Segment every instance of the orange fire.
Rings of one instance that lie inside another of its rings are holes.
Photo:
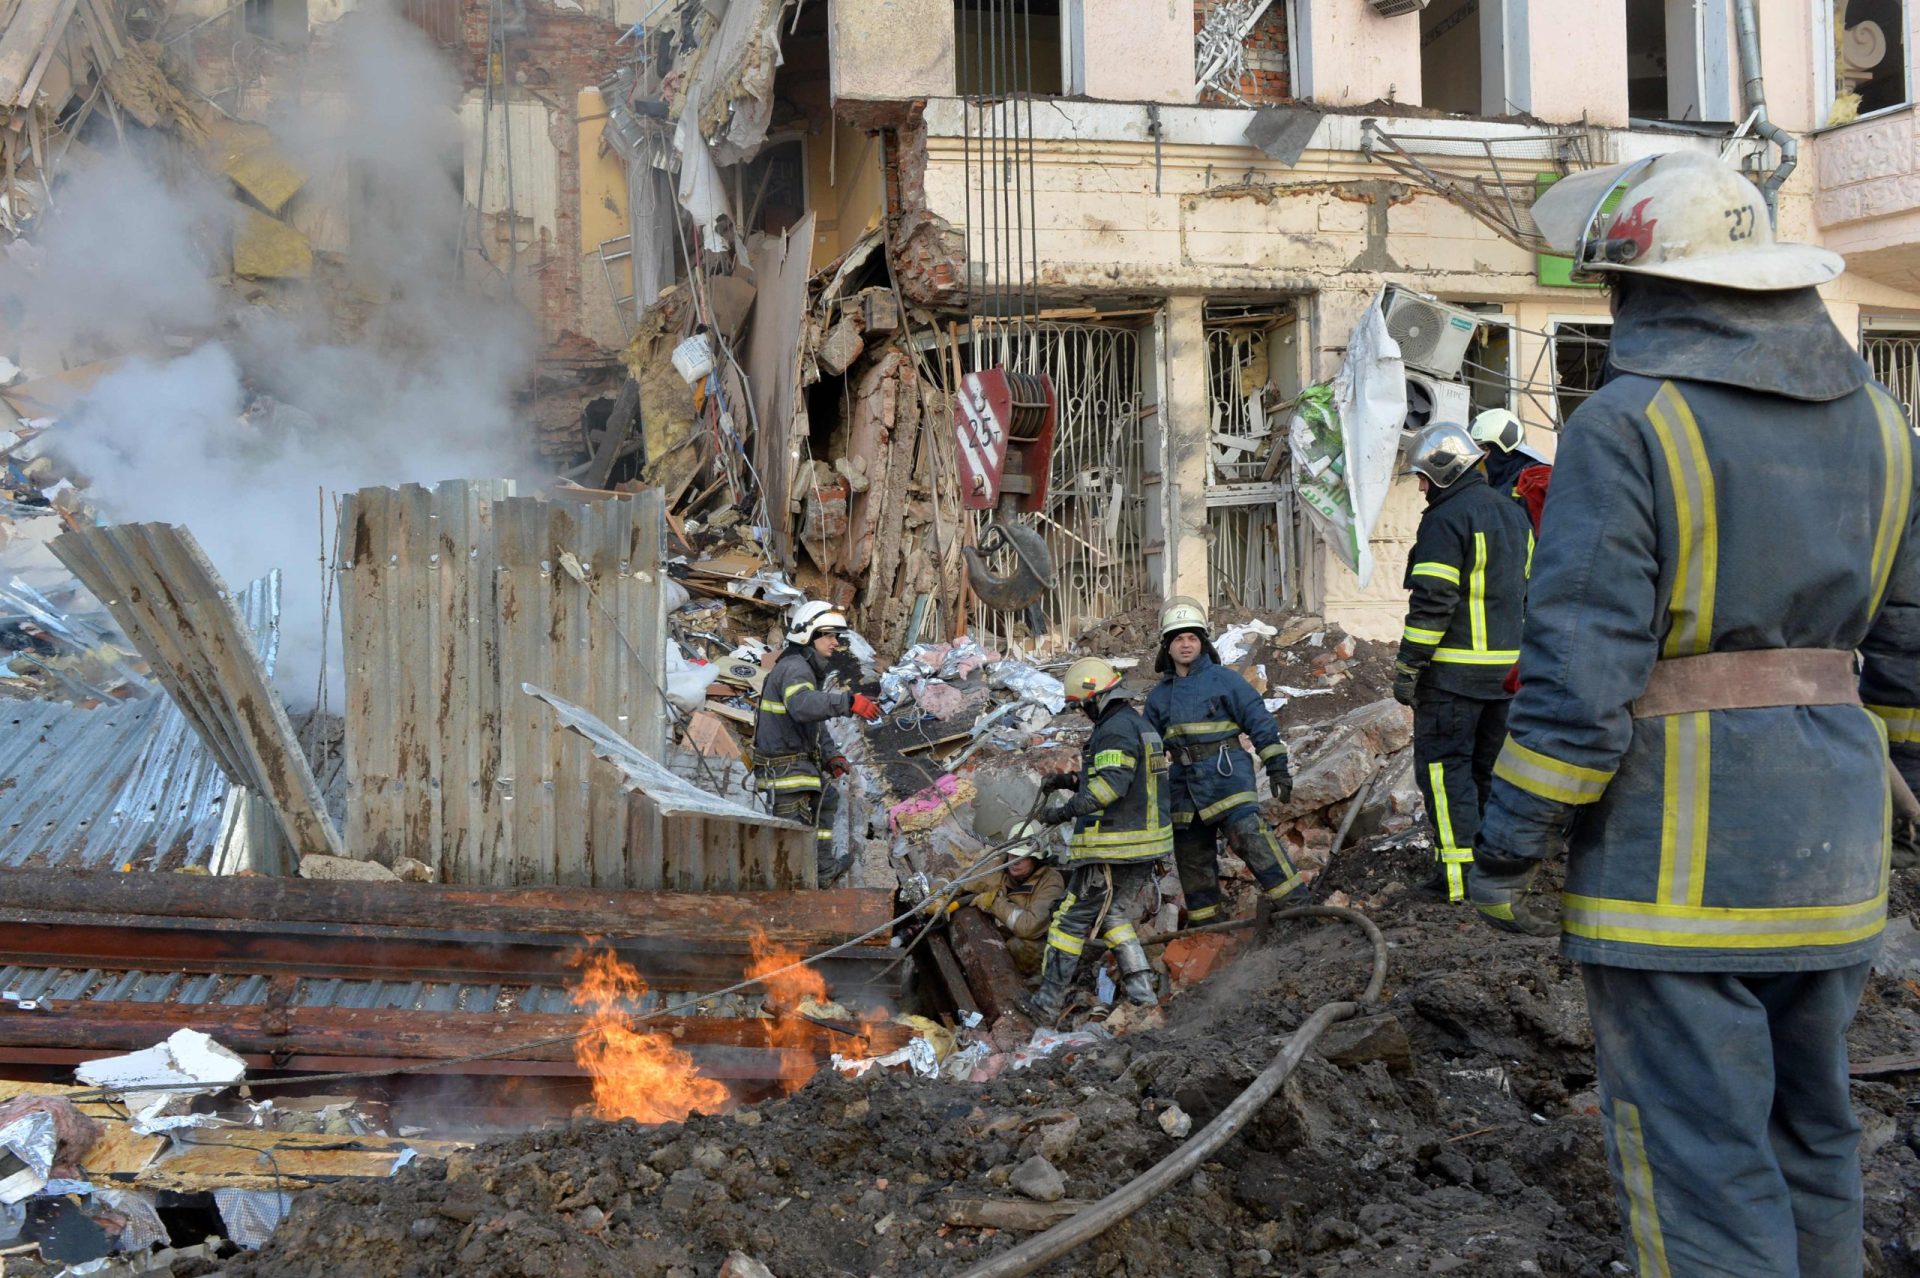
[[[802,1072],[783,1079],[781,1085],[787,1093],[799,1090],[821,1063],[813,1053],[820,1036],[807,1021],[843,1026],[852,1032],[841,1034],[833,1049],[846,1058],[871,1055],[872,1040],[866,1024],[888,1019],[884,1009],[871,1009],[856,1020],[846,1009],[830,1000],[823,976],[813,966],[798,966],[802,953],[779,949],[760,928],[755,928],[750,937],[751,960],[744,973],[749,978],[757,978],[764,993],[763,1007],[769,1045],[789,1050],[789,1066]]]
[[[570,961],[584,971],[570,998],[575,1006],[587,1010],[587,1028],[574,1044],[576,1060],[592,1076],[594,1115],[610,1120],[628,1117],[650,1124],[683,1121],[691,1112],[718,1113],[729,1107],[732,1095],[721,1082],[699,1076],[692,1057],[676,1047],[670,1034],[640,1029],[624,1005],[643,996],[648,988],[638,972],[602,944],[577,950]]]

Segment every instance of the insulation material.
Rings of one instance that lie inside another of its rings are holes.
[[[698,100],[690,90],[686,113],[682,115],[676,127],[675,145],[682,159],[676,197],[701,231],[706,252],[717,254],[725,253],[729,245],[716,225],[722,216],[732,219],[725,183],[705,140],[695,122]]]
[[[234,1242],[250,1250],[260,1248],[283,1218],[292,1202],[292,1196],[283,1192],[234,1188],[220,1188],[212,1192],[228,1237]]]
[[[701,51],[682,109],[682,118],[696,119],[699,132],[713,141],[715,161],[730,166],[752,157],[763,141],[772,118],[775,72],[781,64],[781,19],[792,0],[733,0],[718,26]]]
[[[277,215],[308,181],[308,173],[270,143],[260,143],[229,153],[221,168],[230,181],[268,213]]]
[[[311,279],[313,268],[313,247],[300,231],[249,206],[236,205],[233,235],[233,266],[235,274],[244,278]]]

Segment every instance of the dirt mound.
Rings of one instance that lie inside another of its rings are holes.
[[[411,1166],[389,1182],[348,1184],[304,1195],[267,1247],[227,1271],[262,1278],[368,1275],[629,1275],[707,1278],[740,1249],[785,1278],[837,1275],[952,1275],[1024,1235],[951,1223],[961,1199],[1020,1200],[1013,1169],[1038,1154],[1060,1171],[1070,1199],[1098,1199],[1177,1147],[1159,1120],[1175,1104],[1200,1128],[1248,1084],[1312,1008],[1361,987],[1369,953],[1357,930],[1335,923],[1297,923],[1168,1007],[1168,1022],[977,1086],[873,1073],[854,1081],[826,1073],[791,1098],[730,1116],[659,1129],[585,1121]],[[1578,974],[1548,942],[1496,936],[1456,907],[1409,897],[1396,886],[1425,876],[1420,850],[1388,846],[1345,854],[1325,881],[1365,899],[1394,949],[1384,1006],[1387,1048],[1310,1055],[1285,1088],[1214,1162],[1129,1221],[1045,1272],[1102,1275],[1404,1274],[1593,1275],[1623,1272]],[[1916,1074],[1855,1087],[1865,1125],[1871,1275],[1920,1275],[1920,1133],[1907,1102]],[[1856,1060],[1920,1038],[1920,989],[1876,976],[1853,1033]]]

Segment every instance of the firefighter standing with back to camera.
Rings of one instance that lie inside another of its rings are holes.
[[[1258,760],[1267,771],[1274,798],[1284,804],[1292,795],[1287,753],[1274,718],[1246,678],[1220,664],[1211,642],[1204,608],[1192,598],[1176,595],[1161,611],[1161,646],[1154,670],[1164,676],[1146,699],[1146,716],[1166,743],[1171,764],[1170,785],[1175,857],[1190,925],[1217,921],[1222,909],[1216,844],[1221,833],[1254,874],[1265,898],[1284,899],[1304,882],[1260,812],[1251,760],[1240,744],[1243,733],[1252,741]]]
[[[1135,928],[1154,892],[1154,864],[1173,850],[1166,754],[1159,734],[1127,698],[1118,671],[1101,658],[1088,657],[1070,665],[1064,679],[1066,700],[1094,720],[1072,795],[1053,796],[1037,818],[1047,826],[1074,822],[1067,853],[1067,894],[1053,913],[1042,969],[1042,984],[1030,1002],[1036,1019],[1051,1025],[1062,1011],[1089,937],[1097,931],[1115,954],[1124,995],[1135,1004],[1157,1003],[1150,965]]]
[[[1429,495],[1405,576],[1410,599],[1392,692],[1395,699],[1414,709],[1415,772],[1435,831],[1437,866],[1427,889],[1463,901],[1481,815],[1506,726],[1509,671],[1518,659],[1533,532],[1524,507],[1489,486],[1479,447],[1462,426],[1440,422],[1421,431],[1408,447],[1408,462]]]
[[[1481,915],[1501,930],[1562,935],[1562,954],[1582,965],[1610,1165],[1630,1254],[1641,1275],[1854,1278],[1863,1272],[1862,1186],[1845,1036],[1885,925],[1895,797],[1920,776],[1920,541],[1915,524],[1915,442],[1900,408],[1836,328],[1816,288],[1844,270],[1840,257],[1815,246],[1775,243],[1762,194],[1732,167],[1696,152],[1575,175],[1542,196],[1533,215],[1550,242],[1611,285],[1613,378],[1572,414],[1559,446],[1528,608],[1519,691],[1476,850],[1471,896]],[[1569,849],[1560,928],[1534,915],[1525,894],[1541,860]]]
[[[785,635],[786,647],[763,683],[753,739],[754,773],[758,787],[771,793],[774,816],[815,826],[818,879],[823,886],[839,876],[851,862],[850,854],[836,861],[832,855],[833,792],[826,789],[826,780],[844,777],[849,768],[824,728],[827,719],[850,715],[872,722],[880,717],[879,705],[859,692],[823,690],[828,665],[849,625],[843,613],[823,601],[809,601],[794,607]]]

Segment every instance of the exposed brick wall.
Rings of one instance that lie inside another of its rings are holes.
[[[1289,70],[1287,17],[1285,0],[1275,0],[1255,25],[1246,42],[1246,73],[1237,86],[1239,94],[1250,104],[1284,103],[1292,100]],[[1222,0],[1195,0],[1195,35],[1204,27],[1207,16]],[[1206,104],[1224,104],[1230,100],[1207,88],[1201,92],[1200,101]]]
[[[529,272],[532,290],[523,285],[522,299],[537,311],[543,346],[552,346],[583,327],[580,208],[581,169],[576,102],[578,90],[599,84],[611,74],[619,60],[615,42],[623,31],[618,24],[575,12],[557,10],[539,0],[525,0],[526,30],[507,36],[506,84],[539,97],[552,109],[551,136],[557,152],[558,192],[554,243],[542,245]],[[461,44],[454,53],[465,85],[471,89],[485,86],[489,5],[486,0],[463,0],[460,15]]]

